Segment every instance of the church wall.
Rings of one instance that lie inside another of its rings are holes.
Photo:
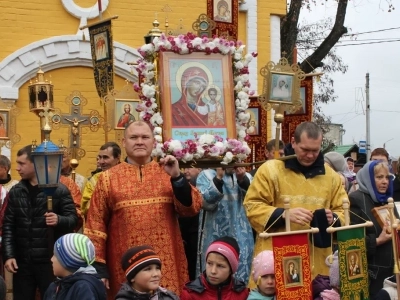
[[[30,44],[50,37],[77,34],[80,20],[68,13],[64,8],[61,0],[43,0],[39,3],[33,0],[15,1],[0,0],[0,6],[3,16],[0,20],[1,38],[0,56],[1,60],[22,48]],[[179,0],[159,1],[135,0],[110,0],[107,10],[103,14],[104,19],[117,14],[119,19],[113,21],[113,29],[114,41],[136,48],[143,45],[143,37],[152,27],[152,23],[157,11],[161,30],[165,29],[164,25],[166,14],[160,10],[168,3],[172,11],[168,13],[169,29],[172,30],[178,27],[180,18],[186,30],[191,31],[192,24],[199,14],[206,12],[207,1],[190,0],[184,1]],[[269,20],[270,14],[285,14],[285,0],[246,0],[257,4],[257,17],[251,16],[245,11],[240,12],[239,19],[239,37],[245,44],[256,43],[259,55],[256,61],[257,74],[262,66],[270,60],[269,37]],[[81,109],[84,114],[88,114],[91,109],[97,109],[103,117],[103,108],[100,104],[95,88],[92,69],[84,67],[69,67],[47,71],[46,76],[50,75],[55,89],[55,106],[61,109],[63,113],[68,113],[69,109],[65,103],[65,98],[74,90],[79,90],[88,100],[88,104]],[[27,82],[20,87],[19,98],[16,103],[21,112],[18,118],[17,127],[18,132],[21,136],[21,141],[11,150],[13,167],[17,150],[32,142],[32,139],[40,140],[39,118],[29,111],[28,104]],[[83,131],[81,145],[86,151],[86,155],[81,161],[77,171],[85,176],[93,168],[98,149],[104,142],[104,131],[100,129],[94,133],[87,128]],[[57,145],[62,137],[66,144],[68,140],[67,136],[69,128],[63,128],[52,132],[52,139]],[[96,0],[67,0],[81,7],[90,7],[95,5]],[[120,89],[125,83],[125,78],[115,76],[115,88]],[[253,85],[254,89],[261,91],[262,81],[258,75],[257,85]],[[252,26],[257,26],[257,36],[248,35]],[[108,141],[115,140],[114,131],[110,131]],[[14,178],[19,176],[13,172]],[[89,24],[95,20],[88,20]]]

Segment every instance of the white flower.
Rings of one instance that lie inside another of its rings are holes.
[[[194,158],[197,159],[202,158],[204,156],[205,150],[201,147],[203,146],[197,146],[196,150],[197,148],[197,150],[195,154],[194,153]]]
[[[240,130],[238,134],[238,137],[241,138],[245,138],[246,136],[246,132],[244,130]]]
[[[215,145],[215,147],[219,148],[224,149],[225,147],[223,142],[216,142]]]
[[[215,138],[214,135],[208,134],[202,134],[199,138],[199,144],[201,145],[205,145],[203,144],[209,145],[215,142]]]
[[[148,53],[153,53],[154,51],[154,45],[150,43],[151,44],[146,44],[141,47],[141,50]]]
[[[183,163],[184,162],[192,161],[193,159],[193,154],[189,153],[185,153],[184,157],[182,159]]]
[[[183,149],[183,147],[180,141],[178,140],[171,140],[168,145],[168,151],[179,151]]]
[[[227,152],[224,157],[222,162],[220,163],[223,164],[227,164],[231,162],[232,162],[233,156],[234,155],[230,152]]]
[[[202,38],[198,37],[194,38],[191,42],[194,47],[198,46],[202,44]]]
[[[162,128],[160,127],[155,127],[153,131],[154,135],[161,135],[162,132]]]
[[[156,90],[155,90],[154,86],[146,85],[148,84],[143,84],[142,87],[142,94],[147,98],[153,98],[155,95]]]
[[[250,117],[250,113],[248,113],[240,112],[238,115],[239,120],[245,123],[247,123],[249,121]]]
[[[244,66],[242,62],[240,61],[239,61],[234,64],[236,69],[240,69],[239,70],[243,68]]]
[[[159,143],[158,142],[154,148],[153,148],[152,152],[152,156],[157,157],[164,157],[165,155],[165,154],[162,149],[163,145],[164,144]]]
[[[241,53],[237,52],[235,52],[233,57],[235,61],[236,60],[237,61],[241,59],[242,57]]]
[[[150,123],[154,126],[158,126],[163,124],[163,120],[162,117],[159,112],[155,113],[154,112],[153,110],[151,110],[151,112],[155,114],[150,118]],[[148,112],[150,113],[150,111]]]
[[[149,72],[150,71],[154,69],[154,64],[152,63],[146,63],[146,68]]]
[[[243,87],[243,85],[241,81],[238,81],[235,87],[233,88],[237,91],[241,91],[241,90]]]
[[[248,94],[242,91],[240,91],[237,96],[239,96],[237,97],[241,100],[245,100],[249,97]]]
[[[245,160],[247,157],[247,155],[245,154],[240,153],[236,155],[236,157],[238,160],[239,161]]]
[[[154,137],[156,141],[156,142],[161,143],[162,143],[162,139],[163,140],[161,135],[155,135]]]

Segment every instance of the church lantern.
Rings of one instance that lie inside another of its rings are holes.
[[[37,77],[33,81],[31,80],[28,87],[29,99],[29,110],[39,116],[39,113],[46,110],[50,111],[54,109],[53,86],[52,82],[45,79],[44,73],[40,67],[37,73]]]

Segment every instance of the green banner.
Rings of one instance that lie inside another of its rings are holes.
[[[339,262],[340,284],[340,289],[341,299],[346,300],[369,300],[369,291],[367,259],[366,255],[365,238],[365,227],[360,228],[356,228],[337,231]]]

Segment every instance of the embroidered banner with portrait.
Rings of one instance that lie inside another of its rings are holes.
[[[239,0],[207,0],[207,14],[209,18],[215,22],[215,29],[213,30],[213,34],[220,37],[220,36],[236,41],[238,37],[238,16]]]
[[[88,27],[90,37],[92,60],[93,63],[94,77],[96,87],[99,97],[102,98],[106,96],[108,92],[114,88],[114,77],[113,54],[113,46],[112,23],[111,18],[100,23],[94,24]]]
[[[311,277],[310,256],[309,248],[308,233],[302,233],[298,234],[294,233],[290,235],[274,236],[273,235],[272,240],[275,264],[276,298],[282,300],[312,300]]]
[[[354,228],[337,231],[337,235],[339,255],[340,289],[341,299],[360,299],[369,300],[369,290],[367,262],[365,240],[365,227],[360,228]]]
[[[254,163],[255,162],[262,161],[266,159],[265,154],[265,150],[267,142],[267,132],[268,128],[267,123],[267,111],[262,108],[260,102],[258,101],[258,97],[254,96],[250,98],[249,108],[245,112],[250,114],[250,118],[248,123],[246,132],[249,138],[248,143],[252,151],[251,153],[251,157],[248,158],[248,162]]]

